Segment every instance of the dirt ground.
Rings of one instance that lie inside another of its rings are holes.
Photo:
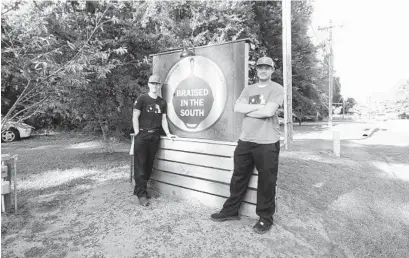
[[[406,168],[407,161],[395,159],[388,163],[379,159],[366,162],[351,155],[339,158],[333,156],[329,150],[307,148],[305,142],[291,151],[282,151],[280,158],[280,168],[278,198],[278,211],[275,217],[275,226],[266,235],[256,235],[251,229],[257,220],[242,216],[240,221],[217,223],[209,219],[210,214],[219,209],[206,207],[194,201],[188,201],[172,196],[161,196],[155,192],[150,207],[140,207],[132,193],[132,186],[129,182],[129,157],[127,153],[130,144],[120,143],[114,145],[116,152],[107,154],[95,139],[88,137],[60,136],[40,136],[10,144],[2,144],[2,153],[19,154],[19,214],[2,214],[2,257],[409,257],[409,181],[402,177],[391,177],[379,164],[393,165]]]

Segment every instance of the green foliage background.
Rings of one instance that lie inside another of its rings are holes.
[[[256,81],[254,62],[261,56],[267,55],[275,59],[278,67],[273,79],[282,84],[282,44],[281,1],[151,1],[147,2],[115,1],[96,2],[92,1],[41,2],[21,1],[2,4],[2,64],[1,68],[2,114],[27,119],[37,127],[57,126],[67,129],[76,129],[103,133],[104,137],[126,135],[131,132],[131,115],[133,102],[141,92],[146,91],[146,82],[151,70],[150,54],[186,46],[191,47],[225,42],[246,38],[251,38],[249,83]],[[315,115],[317,111],[324,115],[329,113],[324,105],[327,94],[328,76],[327,58],[318,56],[319,46],[314,45],[308,33],[312,8],[308,1],[297,1],[292,3],[293,108],[298,116]],[[337,88],[339,93],[340,82],[338,78]]]

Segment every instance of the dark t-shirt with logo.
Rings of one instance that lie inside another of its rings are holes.
[[[134,104],[134,109],[137,109],[141,111],[139,118],[139,129],[149,130],[153,129],[157,130],[161,130],[162,126],[162,115],[167,113],[167,105],[166,101],[159,96],[155,99],[151,97],[147,94],[141,94],[137,99]]]

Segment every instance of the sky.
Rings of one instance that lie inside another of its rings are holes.
[[[341,93],[345,98],[352,97],[363,103],[385,96],[395,88],[398,83],[405,79],[409,79],[409,1],[403,0],[354,0],[313,0],[314,12],[312,16],[311,29],[317,41],[324,42],[328,37],[328,32],[319,31],[318,28],[328,26],[330,18],[334,26],[340,26],[333,29],[333,39],[334,67],[336,76],[340,77],[341,85]]]

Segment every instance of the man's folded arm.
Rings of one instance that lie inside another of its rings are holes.
[[[248,104],[243,101],[244,100],[238,99],[235,104],[234,108],[234,112],[245,114],[247,114],[250,112],[256,111],[257,110],[263,107],[265,105],[255,104]]]
[[[246,116],[257,118],[264,118],[273,117],[279,107],[280,106],[276,103],[272,102],[268,102],[267,104],[263,106],[263,107],[251,112],[247,113],[246,112]]]

